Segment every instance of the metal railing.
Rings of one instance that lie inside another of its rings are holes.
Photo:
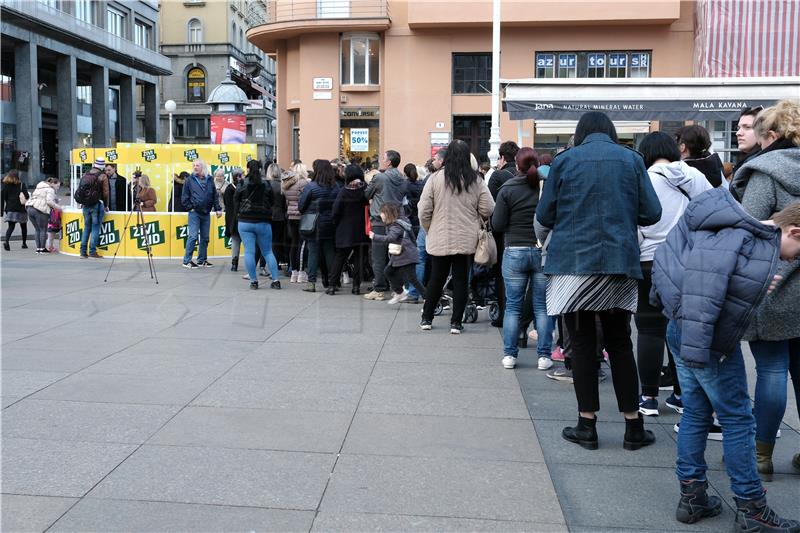
[[[330,20],[381,18],[390,18],[388,0],[266,0],[266,20],[262,24],[309,20]],[[259,24],[251,22],[251,27]]]

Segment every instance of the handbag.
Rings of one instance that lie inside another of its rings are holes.
[[[391,255],[401,255],[402,253],[402,244],[400,243],[390,243],[388,246],[388,254]]]
[[[302,236],[308,239],[309,238],[315,237],[317,231],[318,219],[319,215],[318,210],[318,200],[314,200],[309,209],[301,215],[299,227],[299,231]]]
[[[19,200],[20,204],[24,206],[26,203],[28,199],[25,195],[24,192],[20,192],[19,195]]]
[[[482,266],[490,267],[497,263],[497,248],[496,243],[491,233],[488,228],[488,224],[480,217],[480,227],[478,231],[478,240],[474,258],[474,262]]]

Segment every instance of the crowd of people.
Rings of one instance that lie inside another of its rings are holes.
[[[600,446],[596,427],[604,360],[609,365],[618,408],[625,423],[623,448],[634,451],[654,443],[657,436],[645,427],[645,417],[659,415],[659,389],[671,390],[664,406],[679,413],[676,472],[681,490],[676,519],[687,524],[721,513],[721,500],[707,492],[706,439],[722,440],[736,506],[735,531],[800,532],[800,522],[781,517],[766,504],[764,484],[774,476],[773,453],[786,407],[789,376],[800,403],[800,154],[800,104],[784,100],[771,108],[744,108],[738,121],[737,142],[743,158],[728,169],[713,151],[708,133],[701,125],[685,126],[673,134],[657,131],[644,136],[636,151],[619,143],[613,122],[602,112],[588,112],[579,120],[571,145],[553,157],[509,141],[501,144],[497,169],[481,168],[465,142],[456,139],[423,165],[404,164],[394,149],[381,153],[377,172],[362,164],[316,159],[310,169],[297,160],[287,169],[250,160],[246,170],[235,169],[229,182],[220,171],[212,177],[203,161],[195,161],[172,200],[188,213],[188,234],[183,265],[187,269],[211,267],[207,257],[211,212],[225,217],[225,230],[231,244],[231,271],[238,271],[242,243],[246,275],[252,289],[259,289],[259,277],[270,277],[270,289],[281,289],[281,276],[315,293],[318,279],[328,296],[334,296],[346,285],[358,296],[364,283],[373,282],[363,299],[391,304],[422,303],[420,330],[430,331],[445,302],[450,308],[449,333],[463,333],[467,305],[479,301],[474,280],[487,278],[500,313],[491,323],[502,330],[501,365],[512,370],[529,339],[536,341],[537,367],[553,378],[574,384],[578,424],[563,428],[562,438],[592,451]],[[56,183],[42,182],[30,196],[12,172],[3,181],[2,203],[8,225],[5,248],[17,223],[26,237],[27,217],[35,224],[37,247],[48,250],[42,237],[59,206],[55,198]],[[102,198],[92,207],[83,206],[85,218],[93,223],[126,184],[110,186],[112,175],[100,159],[95,165]],[[756,365],[755,396],[749,396],[741,341],[747,341]],[[145,210],[157,204],[145,176],[138,176],[135,198]],[[85,231],[80,255],[96,256],[96,234]],[[632,340],[631,317],[637,328],[636,347]],[[792,464],[800,472],[800,452]]]

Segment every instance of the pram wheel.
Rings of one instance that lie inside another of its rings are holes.
[[[492,321],[497,321],[500,317],[500,312],[499,303],[494,302],[489,305],[488,312],[489,319]]]
[[[477,321],[478,315],[477,307],[473,304],[468,304],[465,310],[464,321],[469,323],[473,323]]]
[[[443,306],[441,301],[439,301],[436,306],[434,310],[434,316],[438,316],[442,314],[443,310]]]

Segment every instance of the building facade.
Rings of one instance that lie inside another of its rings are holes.
[[[265,21],[267,4],[262,0],[231,0],[221,1],[188,0],[184,1],[161,2],[161,19],[162,27],[171,29],[162,33],[161,52],[170,59],[173,75],[162,78],[162,133],[169,130],[168,115],[163,109],[163,101],[172,100],[178,105],[173,115],[173,141],[191,143],[210,142],[211,132],[210,106],[206,103],[210,92],[223,81],[229,72],[232,80],[247,94],[249,105],[246,112],[246,142],[258,144],[259,156],[262,160],[273,158],[274,149],[274,134],[273,130],[275,82],[275,61],[245,39],[245,32],[250,24]]]
[[[107,147],[117,142],[132,142],[141,137],[150,142],[158,142],[159,76],[171,74],[170,61],[156,50],[159,41],[158,2],[154,0],[125,1],[98,0],[1,0],[0,13],[2,33],[0,67],[0,115],[2,122],[2,173],[12,168],[19,168],[30,185],[49,175],[65,178],[68,174],[70,149],[87,146]],[[141,107],[141,123],[137,125],[137,107]]]

